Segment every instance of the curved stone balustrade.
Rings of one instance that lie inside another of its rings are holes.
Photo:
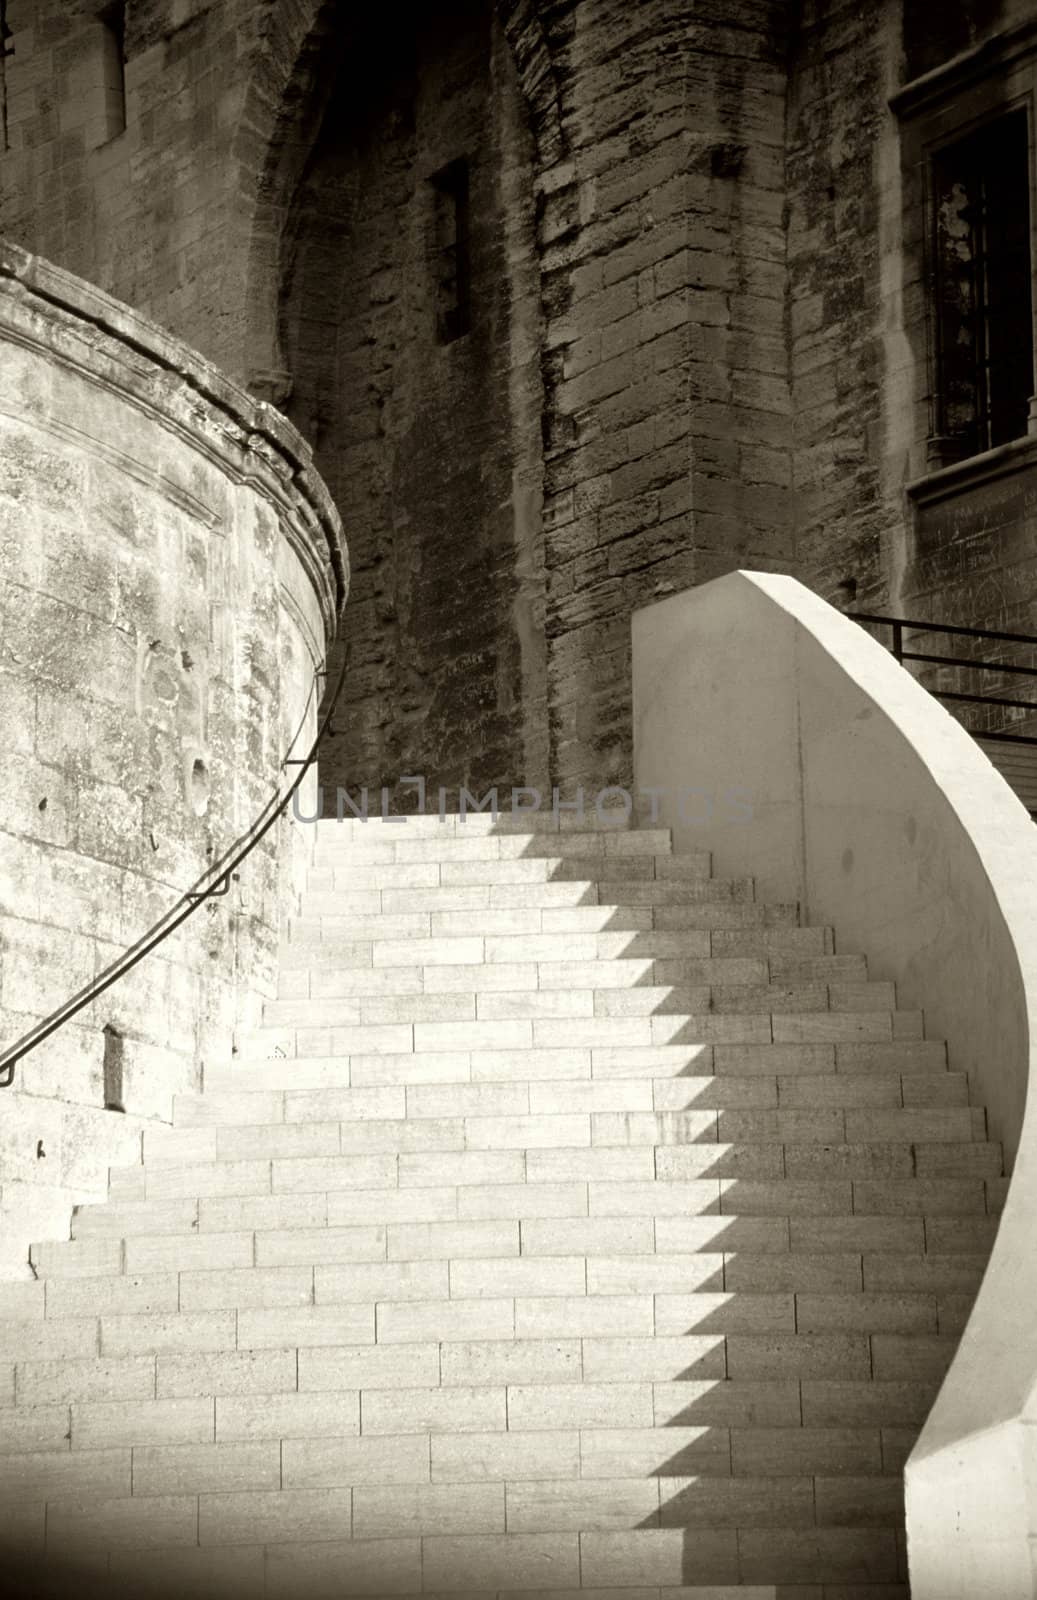
[[[1032,1542],[1037,1534],[1037,1462],[1032,1445],[1037,1385],[1037,1255],[1032,1240],[1037,1201],[1037,1107],[1028,1091],[1037,1043],[1037,837],[1022,806],[964,729],[862,630],[792,578],[742,571],[643,609],[634,618],[635,759],[638,784],[660,789],[659,813],[683,848],[710,848],[720,873],[735,860],[771,893],[800,897],[806,917],[838,924],[844,950],[868,950],[874,978],[895,978],[902,1005],[925,1005],[927,1035],[947,1038],[950,1066],[969,1074],[973,1097],[989,1108],[991,1131],[1015,1158],[1004,1214],[982,1286],[954,1360],[906,1468],[908,1546],[913,1600],[1020,1600],[1033,1594]],[[715,796],[738,790],[739,805],[706,809],[679,794],[706,788]]]

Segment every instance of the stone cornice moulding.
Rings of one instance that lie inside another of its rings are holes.
[[[275,508],[284,537],[293,548],[317,595],[329,639],[334,636],[349,589],[348,555],[337,510],[312,461],[312,450],[291,423],[272,406],[251,396],[206,359],[151,320],[87,282],[9,242],[0,239],[0,335],[40,349],[50,359],[76,367],[137,408],[159,418],[207,457],[234,483],[246,484]],[[78,335],[74,350],[70,347],[69,330]]]
[[[887,101],[890,111],[902,121],[930,110],[994,72],[1003,71],[1021,58],[1037,50],[1037,16],[998,33],[914,79],[894,92]]]
[[[911,502],[921,508],[1037,466],[1037,436],[1027,434],[989,450],[983,451],[925,474],[906,483],[905,492]]]

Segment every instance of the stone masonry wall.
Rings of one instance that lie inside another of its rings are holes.
[[[552,751],[559,782],[596,784],[630,779],[629,617],[636,605],[740,565],[787,570],[794,562],[789,498],[791,436],[784,331],[784,7],[743,0],[724,5],[663,0],[635,8],[610,0],[591,0],[554,17],[551,42],[556,61],[566,159],[547,175],[541,240],[547,356],[545,517],[549,574],[548,618]]]
[[[354,583],[347,625],[349,671],[338,736],[321,767],[330,806],[335,786],[395,785],[399,774],[423,774],[431,785],[542,783],[546,775],[544,720],[543,556],[538,512],[540,440],[530,157],[510,52],[483,0],[470,0],[442,15],[407,6],[354,24],[321,129],[285,229],[283,343],[291,386],[287,410],[308,439],[350,532]],[[436,318],[445,253],[436,229],[455,225],[437,177],[459,160],[468,168],[468,333],[446,340]]]
[[[910,143],[910,124],[887,103],[903,87],[963,53],[990,47],[1033,14],[1026,3],[978,0],[952,7],[891,5],[871,11],[826,0],[813,0],[803,6],[792,43],[787,158],[789,193],[789,325],[795,423],[795,494],[802,577],[835,603],[973,626],[1028,631],[1037,626],[1037,569],[1032,558],[1037,481],[1025,449],[1015,452],[1008,474],[994,481],[945,483],[937,496],[904,489],[927,478],[926,439],[932,428],[933,376],[926,237],[924,159]],[[966,126],[978,107],[958,94],[947,127]],[[994,66],[978,82],[998,82]]]
[[[325,428],[323,457],[347,512],[398,502],[393,546],[361,569],[356,620],[359,664],[346,765],[358,783],[435,763],[443,776],[601,782],[629,775],[628,622],[636,603],[742,562],[785,567],[792,561],[782,272],[783,4],[662,0],[633,8],[602,0],[542,6],[501,2],[495,9],[517,69],[519,99],[502,37],[489,38],[490,3],[455,7],[418,50],[430,97],[462,38],[482,38],[472,77],[434,130],[427,111],[415,154],[428,161],[467,127],[478,136],[485,175],[473,197],[474,251],[483,228],[485,276],[469,346],[436,353],[447,387],[429,370],[411,393],[414,349],[395,372],[389,433],[407,441],[407,483],[369,437],[353,474]],[[307,431],[306,364],[282,374],[270,307],[294,282],[297,218],[269,203],[283,161],[307,184],[317,167],[309,157],[330,92],[327,62],[343,50],[341,10],[332,5],[150,0],[127,10],[126,131],[91,149],[97,23],[90,6],[7,0],[14,54],[6,64],[10,151],[2,158],[4,231],[40,245],[162,319],[264,393],[282,399],[297,381],[296,413]],[[420,498],[466,553],[462,582],[402,531]],[[427,636],[412,660],[393,632],[421,609]],[[365,81],[380,81],[377,51],[355,51]],[[345,379],[337,404],[340,427],[358,395]],[[354,373],[372,353],[354,325]],[[528,118],[535,144],[529,180],[522,122]],[[363,138],[388,155],[375,118]],[[400,71],[381,75],[390,103]],[[482,513],[467,518],[475,480]],[[540,500],[543,496],[546,552],[540,557]]]
[[[884,343],[890,368],[889,395],[901,408],[888,430],[883,475],[888,491],[907,481],[917,486],[902,501],[902,540],[891,564],[902,610],[908,615],[998,630],[1037,632],[1037,440],[1022,438],[1003,448],[991,471],[971,472],[968,462],[934,477],[927,456],[927,436],[935,429],[927,354],[934,336],[927,315],[925,238],[918,224],[920,184],[903,159],[900,210],[904,214],[899,297],[891,296],[882,322],[901,327],[915,384],[898,392],[888,335]],[[951,130],[1017,102],[1021,87],[1032,87],[1035,44],[1033,7],[1024,0],[970,0],[967,4],[922,17],[905,6],[902,25],[903,81],[911,82],[961,54],[986,50],[989,66],[950,95],[946,120]],[[999,43],[1029,27],[1029,65],[1021,78],[999,60]],[[970,673],[971,682],[943,686],[1030,697],[1018,678],[1001,683]],[[887,126],[882,144],[893,167],[898,143],[910,150],[912,113]],[[1035,664],[1032,650],[988,644],[977,653]],[[1032,232],[1034,200],[1030,192],[1030,224]]]
[[[108,117],[103,29],[94,0],[5,0],[10,53],[5,62],[7,151],[0,148],[0,234],[55,261],[147,313],[237,376],[244,376],[241,347],[246,320],[239,275],[247,241],[247,223],[241,210],[237,134],[267,7],[249,0],[138,0],[127,8],[124,132]]]
[[[794,481],[802,577],[834,604],[845,605],[855,597],[861,609],[881,610],[889,595],[889,550],[883,547],[893,525],[880,488],[885,373],[880,332],[880,262],[876,146],[889,114],[885,106],[887,53],[897,42],[897,19],[891,7],[880,20],[873,10],[821,0],[806,0],[795,37],[788,120],[787,172],[788,176],[789,351],[794,422]]]
[[[551,778],[567,788],[629,778],[629,614],[637,604],[739,565],[794,571],[831,599],[1008,627],[1033,625],[1032,484],[1022,458],[1005,493],[955,491],[933,515],[904,489],[923,470],[929,394],[922,214],[902,125],[888,103],[903,84],[1027,21],[1027,0],[970,0],[958,6],[851,6],[839,0],[494,0],[441,8],[420,37],[399,7],[392,41],[379,38],[380,17],[328,0],[133,0],[127,9],[126,131],[97,142],[108,103],[93,0],[5,0],[10,53],[3,66],[7,152],[0,151],[0,231],[43,250],[158,317],[269,399],[292,404],[362,542],[348,731],[329,779],[375,783],[427,767],[433,781]],[[418,197],[447,149],[478,143],[480,176],[473,197],[477,316],[471,335],[422,359],[414,329],[429,329]],[[366,197],[364,229],[345,228],[336,246],[352,274],[334,308],[317,311],[323,195],[341,222],[360,194],[334,191],[347,166]],[[345,165],[331,152],[344,129],[335,84],[363,82]],[[391,237],[392,263],[376,287],[364,264]],[[302,321],[321,346],[330,316],[337,348],[302,348]]]
[[[282,264],[297,332],[285,342],[291,414],[315,446],[360,554],[350,623],[351,699],[335,774],[374,784],[417,770],[437,781],[540,782],[543,768],[565,789],[630,779],[629,614],[643,600],[743,564],[784,568],[794,562],[786,351],[783,211],[784,45],[779,6],[691,7],[668,0],[635,9],[591,0],[543,12],[539,34],[516,8],[503,7],[535,143],[536,259],[525,224],[520,129],[509,111],[509,138],[497,149],[478,137],[488,90],[472,72],[461,103],[441,87],[459,48],[441,20],[417,53],[420,93],[407,91],[408,53],[396,32],[391,56],[366,37],[352,50],[383,93],[332,92],[329,106],[350,108],[354,134],[327,115],[312,166],[298,193]],[[518,175],[510,193],[473,190],[473,230],[513,228],[519,249],[508,257],[479,255],[480,233],[473,231],[473,334],[442,352],[431,344],[425,177],[468,138],[491,167]],[[544,552],[507,483],[509,457],[532,482],[539,459],[530,430],[528,373],[518,364],[526,404],[505,408],[508,366],[522,322],[541,340]],[[487,34],[490,6],[469,5],[469,38]],[[531,325],[528,280],[539,267],[540,328]],[[528,572],[526,609],[513,606],[515,572]],[[437,131],[423,108],[437,92],[444,102]],[[536,741],[546,669],[548,718]],[[495,535],[492,508],[504,502],[505,518]],[[546,601],[540,599],[539,561],[546,561]]]
[[[304,709],[345,582],[333,510],[290,429],[161,332],[71,277],[6,246],[0,262],[0,708],[8,754],[0,770],[0,1038],[4,1051],[139,939],[243,832],[277,789],[280,763]],[[234,1029],[272,989],[279,928],[296,874],[287,834],[274,831],[243,867],[227,898],[211,902],[145,961],[16,1066],[13,1087],[1,1090],[0,1272],[24,1265],[27,1239],[67,1230],[71,1203],[105,1191],[108,1165],[140,1150],[140,1118],[169,1118],[174,1093],[198,1086],[203,1064],[229,1060]]]

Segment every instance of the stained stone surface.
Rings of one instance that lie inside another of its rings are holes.
[[[336,515],[311,469],[306,448],[286,424],[147,321],[48,264],[5,246],[0,259],[0,694],[6,758],[0,768],[0,1037],[6,1047],[62,1003],[150,927],[250,823],[271,794],[343,596],[345,576]],[[291,887],[297,853],[274,830],[225,900],[205,908],[153,956],[18,1066],[14,1090],[4,1090],[0,1219],[5,1269],[26,1271],[24,1216],[31,1210],[35,1229],[66,1229],[70,1203],[105,1186],[109,1161],[139,1149],[140,1118],[169,1116],[173,1094],[196,1083],[209,1051],[228,1049],[234,1019],[270,990],[281,900]],[[106,1036],[110,1092],[125,1113],[103,1109]]]
[[[866,7],[770,0],[470,0],[432,9],[413,0],[380,10],[333,0],[138,0],[128,8],[123,132],[105,86],[102,25],[88,0],[7,0],[6,151],[0,148],[0,233],[52,258],[145,311],[297,421],[350,527],[359,569],[347,732],[324,766],[333,782],[376,784],[418,771],[437,781],[601,783],[630,777],[629,618],[636,607],[737,567],[792,572],[835,603],[1015,631],[1034,631],[1033,459],[1015,451],[1011,476],[919,505],[903,489],[925,472],[932,386],[926,324],[923,164],[889,95],[973,48],[994,64],[999,41],[1031,16],[1030,0],[973,0],[948,8],[886,0]],[[470,164],[470,333],[445,346],[435,335],[441,260],[433,179],[459,157]],[[990,107],[952,92],[962,119],[986,116]]]

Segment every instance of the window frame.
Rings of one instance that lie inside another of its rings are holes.
[[[903,322],[914,371],[914,425],[908,472],[909,486],[936,473],[969,473],[971,464],[1037,444],[1037,23],[1036,18],[962,54],[899,90],[888,102],[899,123],[902,191]],[[949,439],[938,432],[942,416],[937,327],[933,158],[1004,115],[1020,110],[1027,112],[1032,373],[1026,433],[1001,444],[961,455],[958,439]]]
[[[973,343],[970,362],[974,401],[974,443],[962,429],[952,430],[949,424],[952,396],[951,363],[944,346],[946,329],[943,284],[946,257],[940,245],[940,196],[948,180],[956,183],[955,168],[965,177],[971,152],[968,148],[984,133],[1013,118],[1021,117],[1022,151],[1017,144],[1012,156],[1013,163],[1022,155],[1026,171],[1026,211],[1028,238],[1029,379],[1023,405],[1028,405],[1034,393],[1034,319],[1035,243],[1032,219],[1033,132],[1030,101],[1024,96],[952,136],[926,147],[927,224],[926,237],[930,360],[932,364],[930,438],[941,440],[948,460],[962,460],[1024,436],[1027,432],[1025,409],[1021,429],[995,442],[991,437],[996,428],[1002,392],[998,384],[990,382],[990,328],[998,319],[997,303],[982,283],[975,295],[972,311]],[[987,253],[981,248],[974,260],[973,278],[985,279]],[[1022,318],[1010,325],[1022,342]],[[993,162],[989,160],[979,169],[984,180]],[[945,159],[960,150],[959,161]],[[1019,187],[1013,184],[1011,204]],[[943,164],[942,180],[937,169]]]

